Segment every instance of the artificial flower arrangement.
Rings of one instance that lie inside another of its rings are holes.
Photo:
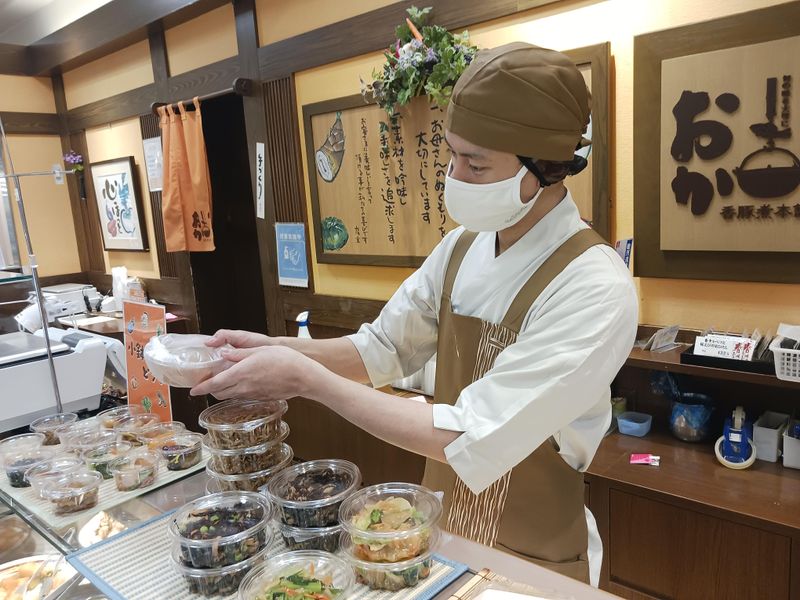
[[[431,11],[431,7],[420,9],[413,6],[407,10],[408,16],[405,23],[395,29],[396,41],[384,54],[386,61],[382,69],[373,72],[371,82],[362,82],[362,94],[367,102],[375,102],[394,118],[398,108],[407,104],[416,96],[427,94],[431,102],[442,108],[446,107],[452,93],[454,84],[473,59],[478,50],[476,46],[470,45],[467,31],[455,35],[439,25],[424,25]]]

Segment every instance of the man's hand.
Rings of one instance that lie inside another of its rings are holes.
[[[308,393],[308,387],[312,379],[332,374],[315,361],[292,349],[281,346],[264,346],[253,348],[245,348],[234,350],[222,350],[225,359],[235,364],[218,375],[201,383],[190,390],[192,396],[210,394],[220,400],[235,398],[239,399],[282,400],[304,395]]]
[[[240,330],[230,330],[220,329],[205,344],[210,347],[219,347],[228,344],[238,349],[245,348],[256,348],[271,345],[270,339],[267,335]]]

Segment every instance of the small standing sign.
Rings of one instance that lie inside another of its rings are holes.
[[[303,223],[275,223],[278,260],[279,285],[308,288],[308,271],[306,255],[306,248],[305,227]]]
[[[128,403],[141,405],[148,412],[156,413],[164,422],[172,420],[171,398],[169,386],[158,381],[149,370],[143,357],[144,347],[152,337],[166,332],[166,314],[164,306],[137,302],[125,301],[123,305],[124,325],[124,340],[126,351],[126,360],[128,380]]]

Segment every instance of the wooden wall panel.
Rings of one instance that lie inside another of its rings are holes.
[[[267,126],[267,140],[272,177],[276,219],[279,222],[303,222],[305,206],[300,167],[300,148],[292,81],[290,76],[264,83],[264,90]]]

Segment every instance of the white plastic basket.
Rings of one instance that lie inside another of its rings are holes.
[[[773,353],[775,361],[776,376],[779,379],[787,381],[800,382],[800,350],[781,348],[780,345],[784,338],[781,336],[777,336],[770,344],[770,349]]]

